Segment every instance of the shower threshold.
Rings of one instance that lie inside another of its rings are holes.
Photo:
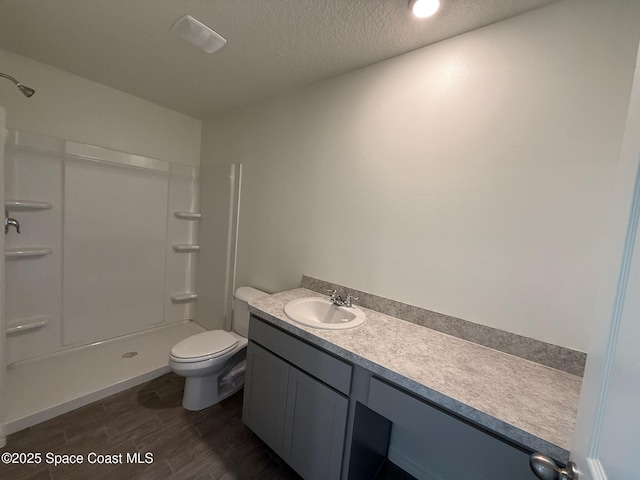
[[[169,372],[168,353],[174,344],[187,337],[206,330],[195,322],[186,321],[149,329],[145,331],[12,364],[7,369],[5,388],[5,434],[13,433],[150,380]]]

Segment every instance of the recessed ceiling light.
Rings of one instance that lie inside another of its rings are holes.
[[[419,18],[426,18],[431,16],[435,14],[438,10],[440,6],[440,0],[410,0],[409,6],[414,15]]]

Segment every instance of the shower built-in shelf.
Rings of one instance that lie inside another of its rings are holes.
[[[40,329],[47,325],[50,321],[51,317],[46,315],[38,316],[27,318],[11,321],[7,323],[6,334],[9,335],[15,335],[21,333]]]
[[[5,259],[13,259],[28,258],[41,257],[52,253],[52,249],[48,247],[21,247],[17,248],[10,248],[5,250]]]
[[[174,215],[177,219],[190,220],[198,220],[202,217],[200,213],[192,212],[176,211],[175,210]]]
[[[50,202],[42,201],[18,200],[5,200],[5,208],[10,211],[31,211],[44,210],[52,208],[52,204]]]
[[[173,250],[178,253],[192,253],[196,252],[200,250],[200,246],[198,245],[182,244],[176,244],[172,245]]]
[[[196,301],[198,297],[197,293],[189,292],[183,292],[185,293],[174,294],[170,296],[171,301],[176,304],[189,303]]]

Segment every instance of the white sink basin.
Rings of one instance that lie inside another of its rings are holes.
[[[327,299],[316,297],[308,297],[291,301],[285,305],[284,310],[285,315],[290,319],[296,322],[313,328],[337,330],[354,328],[363,324],[365,320],[365,315],[363,311],[357,307],[339,307],[333,304]]]

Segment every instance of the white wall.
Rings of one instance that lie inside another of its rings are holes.
[[[237,285],[248,284],[271,292],[296,287],[303,273],[472,321],[585,351],[595,295],[604,203],[615,174],[639,35],[640,4],[631,0],[610,2],[566,0],[509,20],[406,54],[208,122],[203,129],[203,164],[242,162],[244,167],[239,234]]]
[[[29,99],[25,98],[12,83],[4,79],[0,80],[0,104],[7,110],[7,127],[12,129],[32,132],[154,158],[195,166],[199,165],[200,157],[201,121],[100,84],[0,49],[0,71],[16,78],[22,83],[36,90],[36,94]]]

